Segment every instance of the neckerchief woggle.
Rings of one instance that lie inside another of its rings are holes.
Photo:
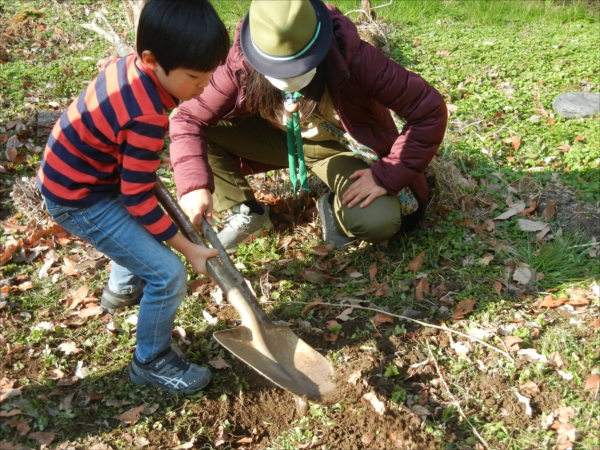
[[[301,190],[310,191],[307,180],[307,172],[304,157],[302,140],[299,117],[298,107],[286,119],[288,156],[288,160],[290,180],[295,193],[298,185],[297,174],[297,168],[300,180]],[[292,106],[297,103],[297,99],[301,98],[302,94],[298,92],[293,93],[284,91],[286,110],[288,105]],[[298,163],[296,166],[296,159]]]

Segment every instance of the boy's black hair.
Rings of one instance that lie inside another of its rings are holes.
[[[208,0],[149,0],[144,7],[140,16],[137,32],[136,41],[137,53],[141,56],[144,50],[148,50],[153,53],[158,63],[167,75],[174,69],[183,68],[201,72],[210,72],[225,61],[229,50],[230,42],[229,35],[225,26]]]

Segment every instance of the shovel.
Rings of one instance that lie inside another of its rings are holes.
[[[241,318],[241,325],[236,328],[214,332],[214,338],[224,347],[270,381],[296,395],[318,403],[331,403],[336,401],[337,388],[334,379],[334,369],[328,360],[302,340],[286,326],[273,325],[254,296],[247,287],[241,275],[234,266],[226,253],[212,228],[203,220],[202,228],[205,236],[211,245],[219,250],[219,256],[207,260],[207,271],[225,294],[228,301],[235,309]],[[184,235],[195,244],[207,246],[200,234],[171,195],[159,178],[154,190],[160,203]]]

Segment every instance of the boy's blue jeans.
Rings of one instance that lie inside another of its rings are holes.
[[[187,287],[187,275],[184,265],[177,255],[162,243],[158,241],[140,224],[127,211],[120,198],[112,196],[104,199],[91,207],[77,208],[58,205],[46,198],[46,206],[54,221],[59,224],[66,230],[91,244],[99,251],[111,258],[113,262],[108,286],[113,292],[123,294],[132,293],[144,279],[146,283],[140,305],[136,337],[137,341],[136,355],[140,362],[145,363],[155,358],[158,354],[171,346],[173,325],[176,311],[184,297]]]

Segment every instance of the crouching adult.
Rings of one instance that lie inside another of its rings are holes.
[[[218,236],[228,252],[272,226],[267,207],[257,202],[245,175],[275,168],[289,168],[293,187],[308,189],[307,174],[309,169],[331,189],[317,201],[325,241],[340,249],[357,238],[376,244],[394,236],[402,226],[413,227],[423,215],[430,198],[424,172],[444,137],[448,113],[441,95],[423,79],[387,57],[374,47],[360,39],[356,26],[335,7],[317,0],[292,0],[270,1],[253,0],[248,12],[238,26],[226,63],[216,70],[202,96],[183,103],[171,121],[171,157],[181,206],[195,224],[200,224],[203,217],[212,224],[212,212],[230,209],[234,212]],[[390,110],[405,121],[404,127],[398,131]]]

